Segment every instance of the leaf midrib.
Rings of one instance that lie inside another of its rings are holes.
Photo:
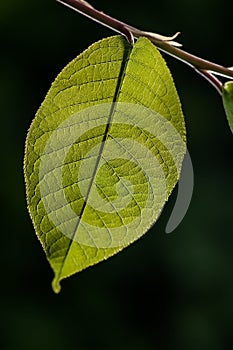
[[[85,201],[81,209],[79,217],[72,236],[67,247],[64,257],[59,270],[56,277],[56,281],[59,282],[65,262],[71,248],[81,220],[87,204],[88,198],[90,194],[98,168],[99,163],[102,155],[110,126],[114,113],[116,103],[118,99],[122,84],[124,80],[125,74],[132,48],[128,47],[130,48],[126,48],[124,54],[117,83],[116,88],[113,99],[107,122],[100,149],[99,155],[97,159],[93,173],[93,175],[90,182],[85,200]]]

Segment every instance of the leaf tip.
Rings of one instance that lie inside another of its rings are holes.
[[[52,288],[54,292],[54,293],[58,294],[60,292],[61,288],[59,281],[55,276],[52,282]]]

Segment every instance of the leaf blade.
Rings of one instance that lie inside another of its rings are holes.
[[[229,126],[232,133],[233,133],[233,82],[231,81],[227,82],[223,85],[223,94],[222,92],[223,103]]]
[[[155,48],[147,39],[140,38],[132,48],[120,35],[94,44],[64,69],[55,81],[38,112],[30,128],[26,143],[25,170],[28,204],[34,226],[54,273],[53,288],[56,293],[60,290],[60,280],[66,277],[113,255],[138,238],[151,226],[158,216],[173,187],[177,181],[184,153],[185,129],[180,103],[168,69],[161,56]],[[148,189],[151,181],[155,181],[153,171],[157,171],[156,186],[160,183],[160,189],[156,193]],[[72,228],[72,235],[64,235],[64,231],[67,227]],[[135,145],[141,145],[142,150],[132,154]],[[158,203],[152,204],[152,195],[157,198]],[[155,134],[150,132],[151,127],[158,129]],[[164,177],[160,180],[161,175],[159,167],[163,169]],[[173,142],[166,139],[169,132]],[[179,152],[172,146],[172,142],[179,148]],[[68,210],[64,198],[73,211]],[[65,189],[62,197],[60,191],[61,187]],[[50,198],[48,206],[45,202],[45,198]],[[52,174],[52,180],[44,180]],[[111,163],[112,153],[116,159]],[[107,159],[107,166],[103,163],[103,159]],[[146,165],[152,163],[152,170]],[[82,176],[79,180],[77,187],[77,176]],[[64,164],[63,174],[60,166]],[[59,214],[64,222],[58,220]],[[166,179],[166,188],[162,185]],[[146,175],[150,180],[146,181]]]

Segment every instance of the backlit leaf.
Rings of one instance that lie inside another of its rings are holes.
[[[223,103],[225,110],[228,122],[232,133],[233,133],[233,81],[229,81],[224,84],[223,89],[222,98],[223,96]]]
[[[178,96],[169,71],[159,52],[149,40],[141,38],[132,46],[121,36],[114,36],[95,43],[65,67],[55,80],[30,127],[26,142],[25,165],[25,173],[28,207],[37,234],[45,251],[48,260],[54,272],[53,288],[56,293],[60,290],[60,280],[112,256],[140,237],[154,224],[179,177],[181,165],[185,151],[185,126]]]

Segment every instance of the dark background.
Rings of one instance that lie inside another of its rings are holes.
[[[189,68],[174,59],[164,55],[173,74],[186,118],[189,150],[193,161],[195,183],[192,201],[186,216],[178,228],[172,234],[165,234],[165,228],[175,200],[175,192],[155,227],[142,238],[116,256],[64,281],[60,295],[53,294],[50,284],[53,276],[39,242],[36,237],[26,209],[23,169],[24,144],[27,131],[37,109],[58,72],[74,57],[96,40],[114,33],[53,1],[9,0],[0,2],[0,46],[1,166],[1,244],[0,248],[1,294],[0,302],[1,328],[0,342],[4,350],[28,350],[99,349],[144,350],[165,349],[216,350],[233,348],[233,194],[232,182],[233,168],[232,162],[233,138],[228,129],[220,97],[210,85]],[[186,50],[213,61],[229,66],[233,65],[232,31],[232,0],[220,2],[216,0],[200,1],[169,0],[157,2],[145,1],[141,4],[132,0],[102,1],[93,0],[92,4],[104,11],[137,27],[167,35],[181,30],[180,40]]]

